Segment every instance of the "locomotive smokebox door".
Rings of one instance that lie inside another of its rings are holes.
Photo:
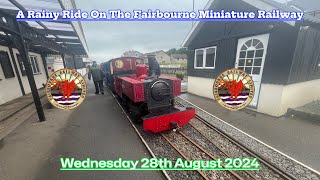
[[[152,111],[154,109],[171,106],[171,99],[173,98],[172,89],[172,82],[169,80],[150,79],[146,80],[142,80],[145,84],[145,103],[147,103],[148,109],[150,111]]]
[[[151,95],[154,100],[158,101],[162,101],[162,100],[167,98],[170,97],[171,94],[170,87],[167,82],[162,81],[158,81],[154,83],[151,87]]]

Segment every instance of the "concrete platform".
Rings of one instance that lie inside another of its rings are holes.
[[[314,101],[312,102],[307,104],[303,106],[294,109],[290,109],[289,108],[288,113],[305,119],[308,119],[316,121],[320,121],[320,101]]]
[[[184,94],[180,96],[210,113],[256,138],[282,152],[320,172],[320,158],[319,154],[320,144],[320,122],[310,121],[297,117],[283,117],[277,118],[247,110],[243,110],[235,112],[230,111],[217,104],[215,100],[204,98],[190,94]]]
[[[53,109],[45,110],[47,121],[43,123],[37,123],[36,113],[16,129],[5,138],[0,149],[0,178],[5,180],[10,179],[20,180],[29,179],[73,179],[77,180],[82,179],[86,180],[91,179],[99,180],[100,179],[164,179],[162,173],[157,171],[60,171],[59,157],[73,157],[79,159],[84,159],[88,158],[100,160],[115,160],[119,158],[134,160],[138,160],[145,157],[149,158],[151,157],[148,152],[113,98],[107,90],[105,95],[95,95],[92,81],[88,85],[88,93],[84,102],[77,108],[72,111],[63,111],[59,109]]]

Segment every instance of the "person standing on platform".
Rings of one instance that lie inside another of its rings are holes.
[[[93,61],[93,65],[89,68],[88,79],[91,80],[91,76],[94,82],[95,88],[95,94],[99,94],[100,91],[102,95],[103,94],[104,94],[103,80],[105,76],[105,74],[101,67],[95,62],[97,61]]]

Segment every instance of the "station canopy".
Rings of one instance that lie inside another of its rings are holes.
[[[68,21],[32,21],[27,21],[28,25],[34,29],[38,32],[44,34],[48,39],[52,40],[63,47],[67,48],[69,51],[75,53],[73,54],[88,56],[88,49],[82,26],[79,21],[68,22]],[[76,9],[76,5],[74,0],[0,0],[0,10],[11,15],[15,17],[19,9],[23,11],[29,10],[40,11],[44,10],[49,11],[60,12],[64,10]]]

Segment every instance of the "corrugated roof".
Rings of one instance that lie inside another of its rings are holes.
[[[74,26],[73,22],[58,22],[36,21],[28,21],[28,25],[42,32],[47,35],[47,37],[58,42],[63,42],[62,44],[68,47],[71,51],[78,52],[85,52],[82,54],[88,54],[88,49],[84,34],[80,22],[76,22]],[[40,11],[44,9],[48,11],[56,11],[58,12],[63,10],[62,4],[66,1],[56,0],[0,0],[0,8],[13,15],[15,15],[18,10],[31,10]],[[79,39],[79,43],[75,43],[75,39]],[[68,0],[69,2],[74,0]],[[69,7],[74,7],[73,5]]]

